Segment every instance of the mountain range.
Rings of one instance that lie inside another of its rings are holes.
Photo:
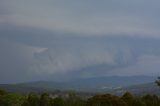
[[[158,87],[153,83],[156,79],[156,77],[152,76],[110,76],[106,77],[100,77],[92,78],[80,79],[63,82],[45,81],[38,81],[21,83],[13,84],[0,84],[0,89],[4,89],[8,91],[15,92],[23,93],[36,92],[49,92],[57,90],[66,91],[72,90],[73,91],[93,92],[108,93],[115,93],[120,94],[124,92],[129,91],[136,94],[141,93],[147,92],[150,93],[154,92],[158,92]]]

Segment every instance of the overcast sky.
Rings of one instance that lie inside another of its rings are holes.
[[[1,0],[0,3],[0,83],[20,82],[38,80],[62,80],[80,78],[107,76],[116,75],[126,76],[139,75],[160,75],[160,47],[159,49],[160,41],[160,15],[159,13],[160,9],[160,0],[92,0]]]

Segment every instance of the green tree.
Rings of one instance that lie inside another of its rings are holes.
[[[51,106],[51,99],[47,93],[43,93],[40,98],[40,106]]]
[[[127,103],[128,106],[146,106],[145,102],[142,101],[141,98],[138,98],[132,95],[131,93],[127,92],[120,98],[123,100]]]
[[[29,93],[27,100],[30,106],[39,106],[39,97],[35,94],[31,93],[30,95]]]
[[[147,95],[143,97],[142,96],[142,100],[146,103],[146,106],[160,106],[160,103],[159,98],[155,95]]]
[[[139,98],[135,98],[130,105],[131,106],[146,106],[145,102],[143,101]]]
[[[26,100],[22,103],[22,105],[20,106],[30,106],[29,102]]]
[[[68,97],[65,101],[65,106],[84,106],[85,105],[85,101],[79,97],[73,92],[71,93],[70,93]]]
[[[93,97],[88,99],[87,102],[87,106],[127,106],[127,105],[122,99],[117,96],[109,95],[111,94],[108,94],[104,95],[97,95]]]
[[[55,97],[52,101],[52,106],[64,106],[64,102],[62,98],[58,97],[56,99]]]
[[[120,98],[123,100],[130,106],[133,104],[134,98],[134,97],[131,93],[127,92]]]
[[[7,94],[7,92],[3,90],[0,90],[0,102],[1,106],[7,106],[8,104],[5,97]]]
[[[11,93],[7,93],[6,91],[0,90],[0,106],[21,106],[21,104],[22,104],[24,100],[23,96],[17,94]]]
[[[159,87],[160,85],[160,78],[159,76],[155,82]]]
[[[8,93],[5,91],[0,89],[0,95],[6,95]]]

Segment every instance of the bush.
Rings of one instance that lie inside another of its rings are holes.
[[[117,96],[113,96],[109,94],[105,94],[107,95],[97,95],[93,97],[88,99],[87,102],[87,106],[127,106],[127,105],[122,99]]]

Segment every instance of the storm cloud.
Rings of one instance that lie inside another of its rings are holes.
[[[3,1],[0,1],[0,63],[0,80],[2,83],[9,82],[20,82],[34,80],[64,80],[70,78],[87,77],[91,77],[113,75],[135,75],[139,74],[144,75],[153,75],[160,74],[158,70],[160,65],[159,59],[160,53],[159,45],[160,37],[160,22],[158,21],[160,17],[159,12],[160,7],[159,6],[160,1],[156,0],[151,1],[149,0],[136,0],[132,1],[124,0],[99,0],[101,1],[93,0],[45,0],[47,1],[39,0],[26,0],[28,1],[20,0],[7,0]]]

